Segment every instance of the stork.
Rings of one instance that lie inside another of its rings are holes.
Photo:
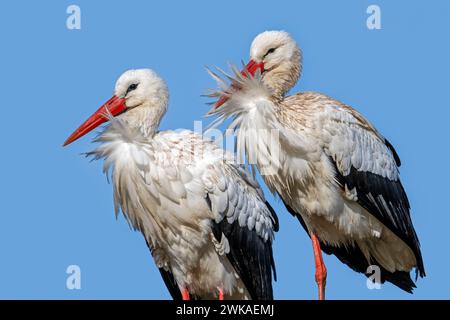
[[[324,299],[327,271],[321,253],[333,254],[341,261],[355,271],[367,274],[369,266],[376,265],[380,268],[381,282],[388,281],[410,293],[415,286],[410,276],[410,270],[415,269],[417,275],[426,276],[418,238],[410,218],[410,205],[399,176],[400,159],[391,143],[367,120],[356,110],[343,103],[320,93],[308,92],[285,96],[299,79],[302,68],[302,52],[288,33],[281,31],[267,31],[258,35],[253,41],[250,51],[250,61],[241,73],[234,67],[234,74],[226,75],[231,81],[231,88],[221,74],[209,72],[221,86],[209,95],[218,99],[209,113],[217,116],[214,125],[218,125],[228,118],[234,118],[229,127],[237,132],[237,144],[259,169],[268,163],[276,166],[272,173],[261,175],[271,192],[280,196],[289,212],[297,218],[312,240],[315,265],[315,278],[318,285],[319,299]],[[267,132],[275,130],[279,135],[276,151],[265,134],[251,134],[254,129]]]
[[[266,201],[259,185],[243,166],[234,165],[232,156],[201,136],[187,130],[158,132],[158,126],[168,106],[168,90],[164,81],[150,69],[128,70],[117,80],[113,97],[101,107],[66,140],[64,145],[71,143],[103,123],[110,122],[94,141],[102,143],[93,151],[86,154],[94,159],[104,159],[103,171],[112,176],[116,217],[121,209],[130,226],[143,234],[154,260],[173,299],[273,299],[272,272],[276,278],[272,247],[274,232],[278,230],[278,220],[274,211]]]

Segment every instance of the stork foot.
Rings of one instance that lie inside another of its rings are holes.
[[[222,289],[220,289],[219,292],[219,300],[224,300],[224,293]]]

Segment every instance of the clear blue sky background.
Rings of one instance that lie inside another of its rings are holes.
[[[354,273],[331,256],[325,257],[328,268],[328,297],[334,299],[407,299],[449,298],[448,285],[450,213],[447,202],[449,198],[449,125],[450,107],[448,103],[450,46],[448,17],[450,6],[448,1],[256,1],[166,1],[158,5],[152,1],[10,1],[2,3],[0,12],[1,54],[0,65],[2,94],[0,136],[1,141],[0,226],[0,298],[128,298],[147,299],[170,298],[140,234],[131,231],[122,216],[116,222],[113,212],[112,191],[101,171],[101,163],[91,163],[79,154],[90,150],[92,134],[64,149],[60,145],[80,123],[110,97],[117,77],[128,68],[151,67],[168,82],[171,93],[170,108],[162,123],[162,129],[193,128],[193,121],[201,119],[207,108],[201,94],[215,85],[205,71],[204,65],[227,68],[227,62],[239,63],[248,58],[249,45],[256,34],[267,29],[283,29],[289,31],[302,47],[304,55],[304,73],[295,90],[313,90],[328,94],[355,107],[368,117],[396,147],[403,161],[401,175],[412,205],[413,220],[421,241],[428,277],[420,280],[414,295],[407,294],[387,283],[381,290],[367,290],[364,276]],[[311,243],[296,220],[287,213],[283,206],[268,195],[280,216],[281,229],[276,238],[275,251],[279,279],[275,286],[275,297],[282,299],[316,299]],[[382,9],[382,31],[369,31],[366,27],[366,7],[374,2]],[[71,4],[80,5],[82,12],[82,30],[66,30],[66,7]],[[70,291],[66,287],[66,266],[78,264],[82,272],[82,289]]]

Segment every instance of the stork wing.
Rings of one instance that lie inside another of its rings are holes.
[[[223,166],[214,165],[213,172],[214,184],[206,183],[210,186],[206,199],[215,218],[212,224],[212,229],[217,245],[227,257],[242,280],[250,294],[252,299],[263,300],[273,299],[272,280],[272,270],[276,281],[276,274],[272,248],[273,232],[278,230],[278,219],[275,212],[265,200],[260,187],[247,171],[237,166],[227,164]]]
[[[326,142],[323,147],[336,169],[336,179],[341,186],[344,192],[356,193],[357,202],[407,244],[413,251],[416,257],[418,270],[421,277],[425,275],[419,241],[413,226],[410,215],[410,207],[408,199],[399,177],[398,168],[400,160],[392,145],[384,138],[358,113],[348,106],[328,106],[317,118],[320,124],[321,133],[323,136],[321,140]]]

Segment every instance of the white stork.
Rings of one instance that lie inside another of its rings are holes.
[[[295,41],[284,31],[269,31],[259,34],[253,41],[250,51],[250,61],[241,74],[234,68],[234,75],[228,76],[232,82],[231,88],[218,74],[210,73],[218,81],[221,88],[210,95],[219,99],[209,113],[217,116],[216,125],[231,117],[235,120],[228,127],[237,130],[237,143],[258,168],[269,163],[276,166],[274,172],[262,176],[270,190],[281,197],[288,211],[298,219],[311,238],[313,246],[316,271],[315,277],[319,288],[319,299],[324,299],[327,270],[322,260],[321,250],[328,254],[333,254],[341,261],[357,272],[366,273],[369,265],[379,265],[381,272],[381,282],[388,281],[410,293],[415,286],[409,274],[414,267],[421,277],[425,276],[419,241],[410,218],[410,206],[399,176],[400,160],[392,145],[356,110],[334,99],[319,93],[307,92],[286,96],[287,92],[294,86],[301,74],[301,52]],[[278,133],[278,144],[269,143],[268,134],[260,134],[274,130]],[[254,134],[255,129],[260,130],[258,134]]]
[[[165,283],[173,299],[192,299],[272,299],[272,273],[275,269],[272,251],[273,232],[278,230],[278,221],[275,213],[266,201],[258,184],[246,170],[232,163],[232,159],[213,143],[190,131],[158,131],[159,123],[168,106],[168,90],[164,81],[150,69],[128,70],[117,80],[113,97],[99,109],[68,138],[64,145],[69,144],[108,120],[109,124],[94,140],[102,145],[88,154],[95,159],[104,159],[104,173],[111,172],[112,176],[116,217],[120,209],[131,226],[142,233]]]

